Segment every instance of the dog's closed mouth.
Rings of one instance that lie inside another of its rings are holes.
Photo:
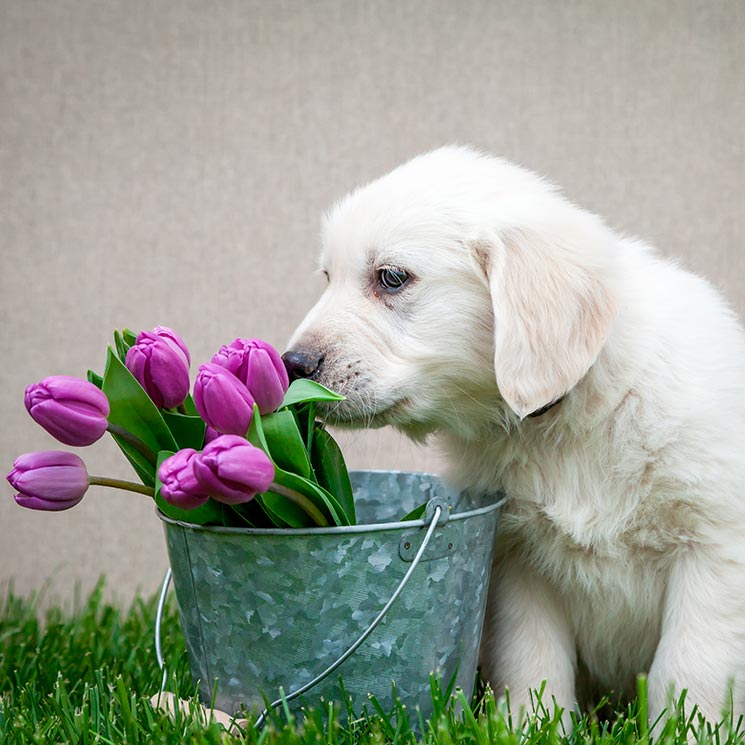
[[[377,428],[385,426],[403,423],[402,414],[410,403],[409,398],[401,398],[378,408],[362,402],[356,402],[348,399],[337,404],[328,404],[320,407],[317,413],[328,425],[355,428],[366,427]]]

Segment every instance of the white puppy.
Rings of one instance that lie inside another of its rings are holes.
[[[455,487],[507,492],[482,649],[482,668],[495,688],[509,687],[513,701],[528,702],[529,691],[544,682],[559,705],[569,708],[600,693],[634,694],[636,674],[648,670],[651,712],[658,714],[683,687],[707,717],[718,719],[734,686],[734,711],[745,712],[745,336],[731,310],[708,282],[655,255],[648,245],[615,234],[597,217],[572,205],[544,180],[506,161],[450,146],[419,157],[339,201],[324,221],[321,267],[329,280],[328,289],[294,334],[286,360],[296,376],[311,376],[348,397],[328,416],[331,422],[360,426],[392,425],[420,440],[433,431],[441,434]]]

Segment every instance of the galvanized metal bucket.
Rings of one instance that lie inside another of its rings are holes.
[[[382,471],[351,472],[359,523],[355,526],[288,530],[205,527],[174,521],[161,514],[190,665],[203,701],[227,712],[264,709],[265,697],[277,705],[280,688],[288,700],[308,691],[305,701],[343,700],[339,679],[357,712],[372,693],[384,708],[393,708],[392,681],[396,686],[396,695],[411,709],[419,705],[426,717],[431,708],[429,677],[434,672],[447,684],[453,677],[468,697],[472,693],[491,568],[494,541],[501,495],[484,497],[452,493],[439,478],[428,474]],[[426,501],[429,506],[424,520],[394,521]],[[159,624],[156,645],[160,659]]]

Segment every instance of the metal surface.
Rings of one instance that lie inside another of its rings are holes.
[[[462,550],[468,550],[467,546],[458,546],[446,535],[440,534],[433,540],[429,544],[426,556],[423,561],[427,562],[442,558],[455,551]],[[422,544],[422,536],[421,530],[416,532],[408,532],[403,534],[399,542],[399,557],[404,561],[411,563],[415,559]]]
[[[284,702],[289,702],[301,696],[325,679],[346,661],[359,647],[377,627],[384,618],[405,587],[419,562],[431,539],[440,518],[443,514],[443,507],[437,506],[433,514],[431,522],[420,548],[413,560],[412,564],[388,601],[368,627],[359,637],[338,659],[312,680],[288,695],[278,698],[267,707],[258,718],[255,725],[258,728],[262,727],[269,712]]]
[[[392,680],[396,682],[396,694],[411,708],[419,704],[426,716],[430,709],[429,672],[434,672],[447,682],[452,676],[468,696],[472,690],[489,578],[499,502],[496,498],[482,500],[450,493],[437,477],[394,472],[358,472],[352,474],[359,520],[369,524],[347,527],[287,531],[203,528],[163,519],[180,612],[191,668],[204,702],[211,702],[217,678],[215,706],[231,713],[243,708],[263,710],[264,698],[275,699],[280,688],[296,691],[309,685],[352,645],[356,650],[336,666],[338,675],[328,677],[314,687],[307,701],[314,703],[320,698],[342,700],[339,676],[357,711],[372,693],[384,707],[392,707]],[[443,497],[453,509],[446,524],[431,527],[433,540],[461,547],[440,558],[429,558],[423,540],[426,521],[392,522],[394,518],[435,497]],[[422,550],[422,563],[401,560],[399,548],[403,534],[412,534]],[[366,632],[407,574],[412,580],[375,631]]]
[[[414,556],[408,559],[412,564],[391,597],[369,626],[351,646],[336,660],[310,682],[286,695],[273,701],[261,712],[254,725],[258,729],[263,726],[270,711],[283,703],[287,703],[301,696],[326,678],[348,659],[376,628],[403,590],[430,543],[434,530],[446,514],[447,508],[442,506],[439,499],[432,499],[428,504],[438,502],[433,508],[429,527]],[[162,653],[161,637],[162,619],[167,594],[172,578],[172,571],[169,566],[163,581],[156,614],[155,629],[155,641],[156,657],[162,676],[160,692],[165,692],[167,680],[167,670]]]

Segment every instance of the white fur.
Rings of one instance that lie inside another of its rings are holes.
[[[422,155],[340,201],[324,221],[322,266],[330,275],[329,287],[294,335],[289,347],[323,354],[318,380],[348,395],[328,419],[353,426],[392,424],[418,439],[436,431],[449,457],[451,480],[457,487],[507,492],[482,649],[483,670],[496,688],[509,686],[513,701],[527,702],[529,691],[546,679],[548,692],[564,708],[603,692],[633,693],[637,673],[648,671],[652,714],[665,708],[670,692],[685,688],[707,717],[718,719],[728,702],[728,685],[734,680],[734,712],[745,713],[745,336],[733,313],[708,282],[657,256],[647,244],[615,234],[597,217],[572,205],[544,180],[512,164],[455,146]],[[407,270],[416,278],[400,293],[388,296],[376,287],[376,270],[387,263]],[[567,394],[561,402],[540,417],[525,416]]]

